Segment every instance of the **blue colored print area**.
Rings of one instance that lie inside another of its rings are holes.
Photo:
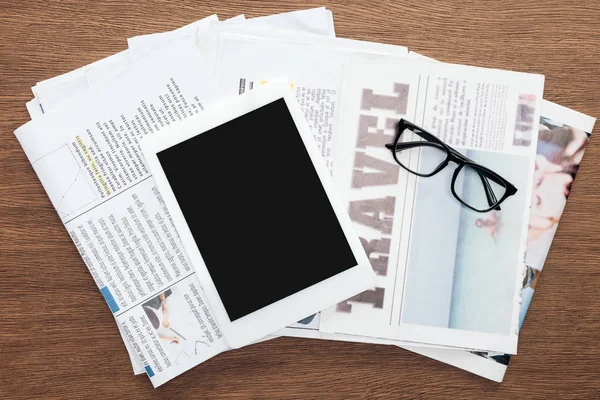
[[[155,375],[151,367],[149,366],[145,366],[145,368],[146,372],[149,377],[153,377]]]
[[[120,309],[110,290],[107,286],[102,287],[100,290],[106,302],[113,313],[117,313]]]

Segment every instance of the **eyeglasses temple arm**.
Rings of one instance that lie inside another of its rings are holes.
[[[440,145],[436,143],[432,142],[421,141],[418,141],[414,142],[407,142],[397,143],[394,148],[394,143],[386,144],[385,147],[391,150],[395,150],[396,151],[404,149],[409,149],[417,147],[426,147],[424,146],[434,147],[442,150],[445,151],[445,149]]]
[[[478,172],[480,178],[484,187],[488,203],[490,207],[497,203],[497,199],[490,184],[489,183],[488,179],[480,172]],[[494,209],[499,211],[501,210],[500,206],[495,206]]]
[[[481,171],[477,171],[483,184],[489,206],[491,206],[497,203],[497,199],[489,182],[489,181]],[[454,149],[450,148],[452,154],[462,160],[472,162],[471,160]],[[499,211],[502,209],[498,206],[493,209]]]

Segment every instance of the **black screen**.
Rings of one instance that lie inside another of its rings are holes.
[[[357,265],[356,261],[284,100],[280,99],[158,153],[158,157],[192,234],[230,319],[233,321]]]

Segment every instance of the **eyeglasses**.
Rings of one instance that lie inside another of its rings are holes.
[[[427,131],[401,118],[398,124],[398,130],[395,137],[394,143],[386,144],[386,148],[390,149],[396,162],[406,170],[420,177],[431,177],[445,168],[451,161],[458,165],[454,172],[451,183],[451,191],[455,198],[465,206],[477,212],[485,213],[494,210],[500,210],[500,204],[517,192],[517,188],[493,171],[469,159]],[[401,154],[415,148],[420,149],[420,158],[417,166],[412,166],[402,159]],[[411,140],[410,135],[403,135],[407,129],[424,140],[414,141],[404,141],[400,139]]]

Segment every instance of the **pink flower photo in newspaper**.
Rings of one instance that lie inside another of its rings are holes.
[[[573,183],[583,156],[590,134],[581,130],[559,123],[543,116],[540,121],[533,194],[532,198],[526,258],[527,272],[524,282],[521,318],[522,323],[544,264]]]
[[[527,270],[523,281],[522,300],[519,327],[522,325],[533,295],[570,192],[591,133],[580,130],[545,117],[540,117],[539,133],[529,227],[526,257]],[[496,353],[477,353],[474,353],[492,359],[507,366],[511,355]],[[482,227],[492,230],[498,225],[495,221],[482,223]]]

